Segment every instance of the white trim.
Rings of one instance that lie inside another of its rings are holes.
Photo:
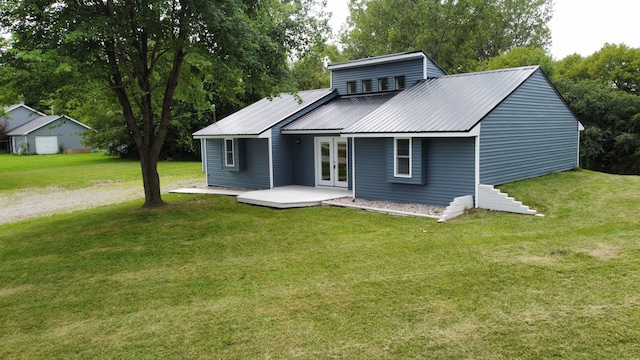
[[[202,169],[205,174],[207,174],[207,150],[206,152],[207,140],[205,139],[200,139],[201,145],[201,153]]]
[[[238,138],[265,138],[268,136],[262,136],[262,134],[258,135],[252,135],[232,134],[226,134],[224,135],[205,135],[195,136],[192,138],[197,139],[223,139],[231,137]]]
[[[339,63],[335,64],[330,64],[326,67],[330,70],[339,70],[374,65],[413,59],[420,58],[426,58],[426,54],[421,51],[417,52],[399,54],[383,56],[366,59],[356,60],[348,62]]]
[[[355,139],[350,137],[351,141],[351,165],[352,169],[351,173],[352,185],[352,197],[355,198],[356,190],[356,175],[355,169],[356,171],[355,165],[356,161],[355,150]],[[348,140],[350,138],[347,138],[347,142]]]
[[[474,128],[468,131],[456,132],[420,132],[398,133],[353,133],[341,134],[341,136],[346,137],[373,138],[395,137],[402,138],[400,137],[421,138],[465,138],[474,137],[479,135],[479,126],[475,126]]]
[[[273,160],[273,146],[271,133],[269,130],[269,133],[267,137],[268,143],[268,154],[269,162],[268,166],[269,172],[269,183],[270,189],[274,189],[274,181]]]
[[[341,129],[326,129],[324,130],[283,130],[282,129],[281,134],[286,135],[295,135],[316,134],[339,134]]]
[[[21,104],[15,104],[4,108],[4,111],[8,114],[12,111],[20,107],[26,108],[28,110],[37,114],[41,116],[45,116],[47,115],[43,113],[28,106],[23,103],[19,103]]]
[[[349,170],[348,138],[334,137],[324,137],[314,137],[314,158],[315,180],[315,186],[318,187],[341,188],[348,188]],[[339,158],[338,145],[341,141],[347,146],[346,155],[346,161],[347,181],[339,181]],[[330,180],[322,180],[322,153],[320,145],[322,142],[329,143],[329,163],[330,161],[329,174]]]
[[[412,178],[412,155],[413,151],[412,146],[412,138],[402,137],[397,137],[393,139],[394,145],[394,177],[403,178]],[[398,140],[408,140],[408,153],[409,151],[408,157],[409,161],[408,168],[408,174],[402,174],[398,173],[398,155],[397,151],[398,145]]]
[[[479,135],[475,137],[475,194],[474,198],[475,206],[477,209],[479,202],[479,196],[480,174],[480,135]]]
[[[223,141],[224,161],[225,167],[230,167],[232,168],[236,166],[235,161],[236,150],[235,147],[236,143],[234,138],[225,138]],[[232,161],[233,162],[229,163],[229,159],[228,154],[229,156],[229,150],[227,146],[229,140],[230,142],[231,140],[231,149]]]

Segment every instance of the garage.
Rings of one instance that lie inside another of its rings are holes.
[[[58,153],[58,141],[57,136],[36,136],[35,138],[36,154],[54,154]]]

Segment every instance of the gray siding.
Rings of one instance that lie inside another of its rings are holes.
[[[17,107],[9,113],[1,118],[0,117],[0,121],[5,120],[7,121],[9,130],[14,129],[31,121],[41,116],[40,114],[31,111],[23,107]]]
[[[71,121],[62,121],[58,120],[32,132],[27,135],[27,139],[29,146],[29,151],[32,153],[36,153],[36,145],[35,138],[41,136],[57,136],[58,146],[67,149],[78,149],[89,148],[86,146],[82,145],[83,133],[87,131],[87,129]],[[16,136],[18,142],[23,141],[24,137],[22,136]]]
[[[447,75],[432,59],[428,58],[427,61],[427,77],[430,78],[439,77]]]
[[[387,181],[387,163],[389,147],[387,145],[389,139],[381,138],[355,138],[356,176],[355,197],[374,200],[385,200],[409,203],[417,203],[441,206],[447,206],[456,196],[471,195],[475,193],[474,178],[474,166],[475,142],[473,138],[452,138],[422,139],[422,164],[424,180],[424,185],[404,184]]]
[[[501,104],[484,119],[481,124],[480,147],[480,184],[495,185],[544,175],[550,172],[570,170],[577,166],[578,138],[578,122],[543,74],[538,70]]]
[[[289,137],[293,145],[293,149],[292,153],[293,157],[291,166],[294,170],[293,179],[293,184],[297,185],[315,187],[315,170],[314,147],[314,140],[315,136],[311,135],[290,135]],[[296,144],[296,140],[300,140],[300,142]]]
[[[424,79],[424,74],[423,59],[419,59],[413,59],[399,62],[375,65],[338,70],[332,70],[332,87],[338,90],[338,95],[343,95],[347,94],[346,85],[347,81],[356,81],[357,93],[362,93],[362,80],[372,80],[373,92],[378,92],[377,78],[387,78],[390,90],[394,90],[394,77],[399,76],[405,76],[405,88],[410,87],[418,81]]]
[[[252,138],[246,139],[235,139],[238,143],[238,160],[245,163],[239,164],[241,171],[226,169],[224,168],[223,139],[206,139],[207,163],[207,184],[210,186],[222,186],[253,189],[268,189],[270,185],[269,176],[269,164],[268,139],[256,139]]]

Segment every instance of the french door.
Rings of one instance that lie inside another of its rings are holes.
[[[316,139],[316,170],[317,184],[320,186],[341,187],[348,188],[348,152],[347,139],[338,137],[320,137]]]

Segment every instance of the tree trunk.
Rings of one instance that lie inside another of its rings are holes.
[[[139,152],[142,174],[145,196],[145,202],[143,207],[147,208],[156,207],[161,207],[165,205],[165,203],[162,199],[161,194],[159,175],[157,169],[158,160],[159,156],[154,154],[150,150],[145,151],[141,149]]]

